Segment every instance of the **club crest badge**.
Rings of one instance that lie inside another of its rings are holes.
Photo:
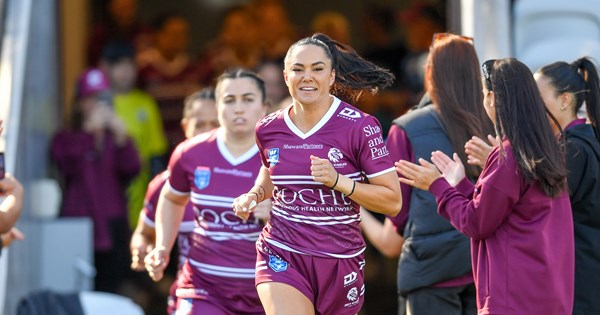
[[[269,166],[273,166],[277,164],[279,161],[279,148],[272,148],[268,150],[267,162],[269,163]]]
[[[198,189],[202,189],[207,188],[210,182],[211,171],[209,167],[206,167],[200,166],[195,169],[194,174],[194,183]]]
[[[278,257],[273,255],[269,255],[269,266],[273,271],[277,272],[281,272],[287,270],[288,264],[286,261]]]

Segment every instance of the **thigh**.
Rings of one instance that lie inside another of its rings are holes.
[[[407,315],[436,315],[440,314],[455,315],[463,315],[462,307],[462,301],[460,293],[464,287],[441,288],[423,288],[409,293],[406,297],[406,311]]]
[[[205,300],[197,299],[186,298],[182,298],[177,300],[177,309],[174,315],[229,315],[228,312],[213,304]]]
[[[360,255],[355,257],[342,259],[332,258],[314,257],[313,270],[316,287],[315,292],[319,292],[316,297],[315,302],[315,308],[319,314],[325,314],[348,315],[355,314],[360,311],[364,301],[364,294],[365,290],[363,269],[365,265],[364,255]]]
[[[311,301],[301,292],[295,288],[287,284],[278,282],[264,282],[257,285],[257,291],[264,308],[267,315],[309,315],[314,314],[314,307]]]

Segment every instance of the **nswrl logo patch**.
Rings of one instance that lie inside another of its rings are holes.
[[[273,166],[277,164],[279,161],[279,148],[272,148],[268,150],[267,162],[269,162],[269,166]]]
[[[206,167],[200,166],[195,168],[194,175],[194,183],[198,189],[203,189],[207,187],[209,185],[210,181],[211,172],[209,167]]]
[[[277,272],[281,272],[287,270],[288,264],[286,261],[278,257],[273,255],[269,255],[269,266],[273,271]]]

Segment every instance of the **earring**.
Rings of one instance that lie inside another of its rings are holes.
[[[560,109],[561,111],[565,111],[566,108],[563,104]]]

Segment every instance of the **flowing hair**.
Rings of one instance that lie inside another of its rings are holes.
[[[560,145],[553,133],[547,116],[556,121],[547,109],[544,104],[532,74],[528,67],[516,59],[510,58],[496,60],[488,60],[483,65],[483,69],[486,88],[495,95],[495,104],[496,118],[495,125],[497,136],[505,137],[509,140],[521,173],[527,181],[538,181],[543,191],[547,196],[556,197],[566,188],[566,169],[564,157],[564,143],[561,136]]]
[[[351,46],[344,44],[332,39],[326,35],[317,33],[311,36],[301,39],[290,46],[285,58],[286,64],[294,48],[298,46],[309,45],[314,45],[320,47],[324,50],[326,55],[331,61],[333,69],[336,75],[334,83],[331,89],[332,94],[339,96],[345,96],[352,100],[357,101],[365,90],[375,94],[381,89],[391,86],[395,77],[388,69],[381,68],[373,63],[362,58]]]

